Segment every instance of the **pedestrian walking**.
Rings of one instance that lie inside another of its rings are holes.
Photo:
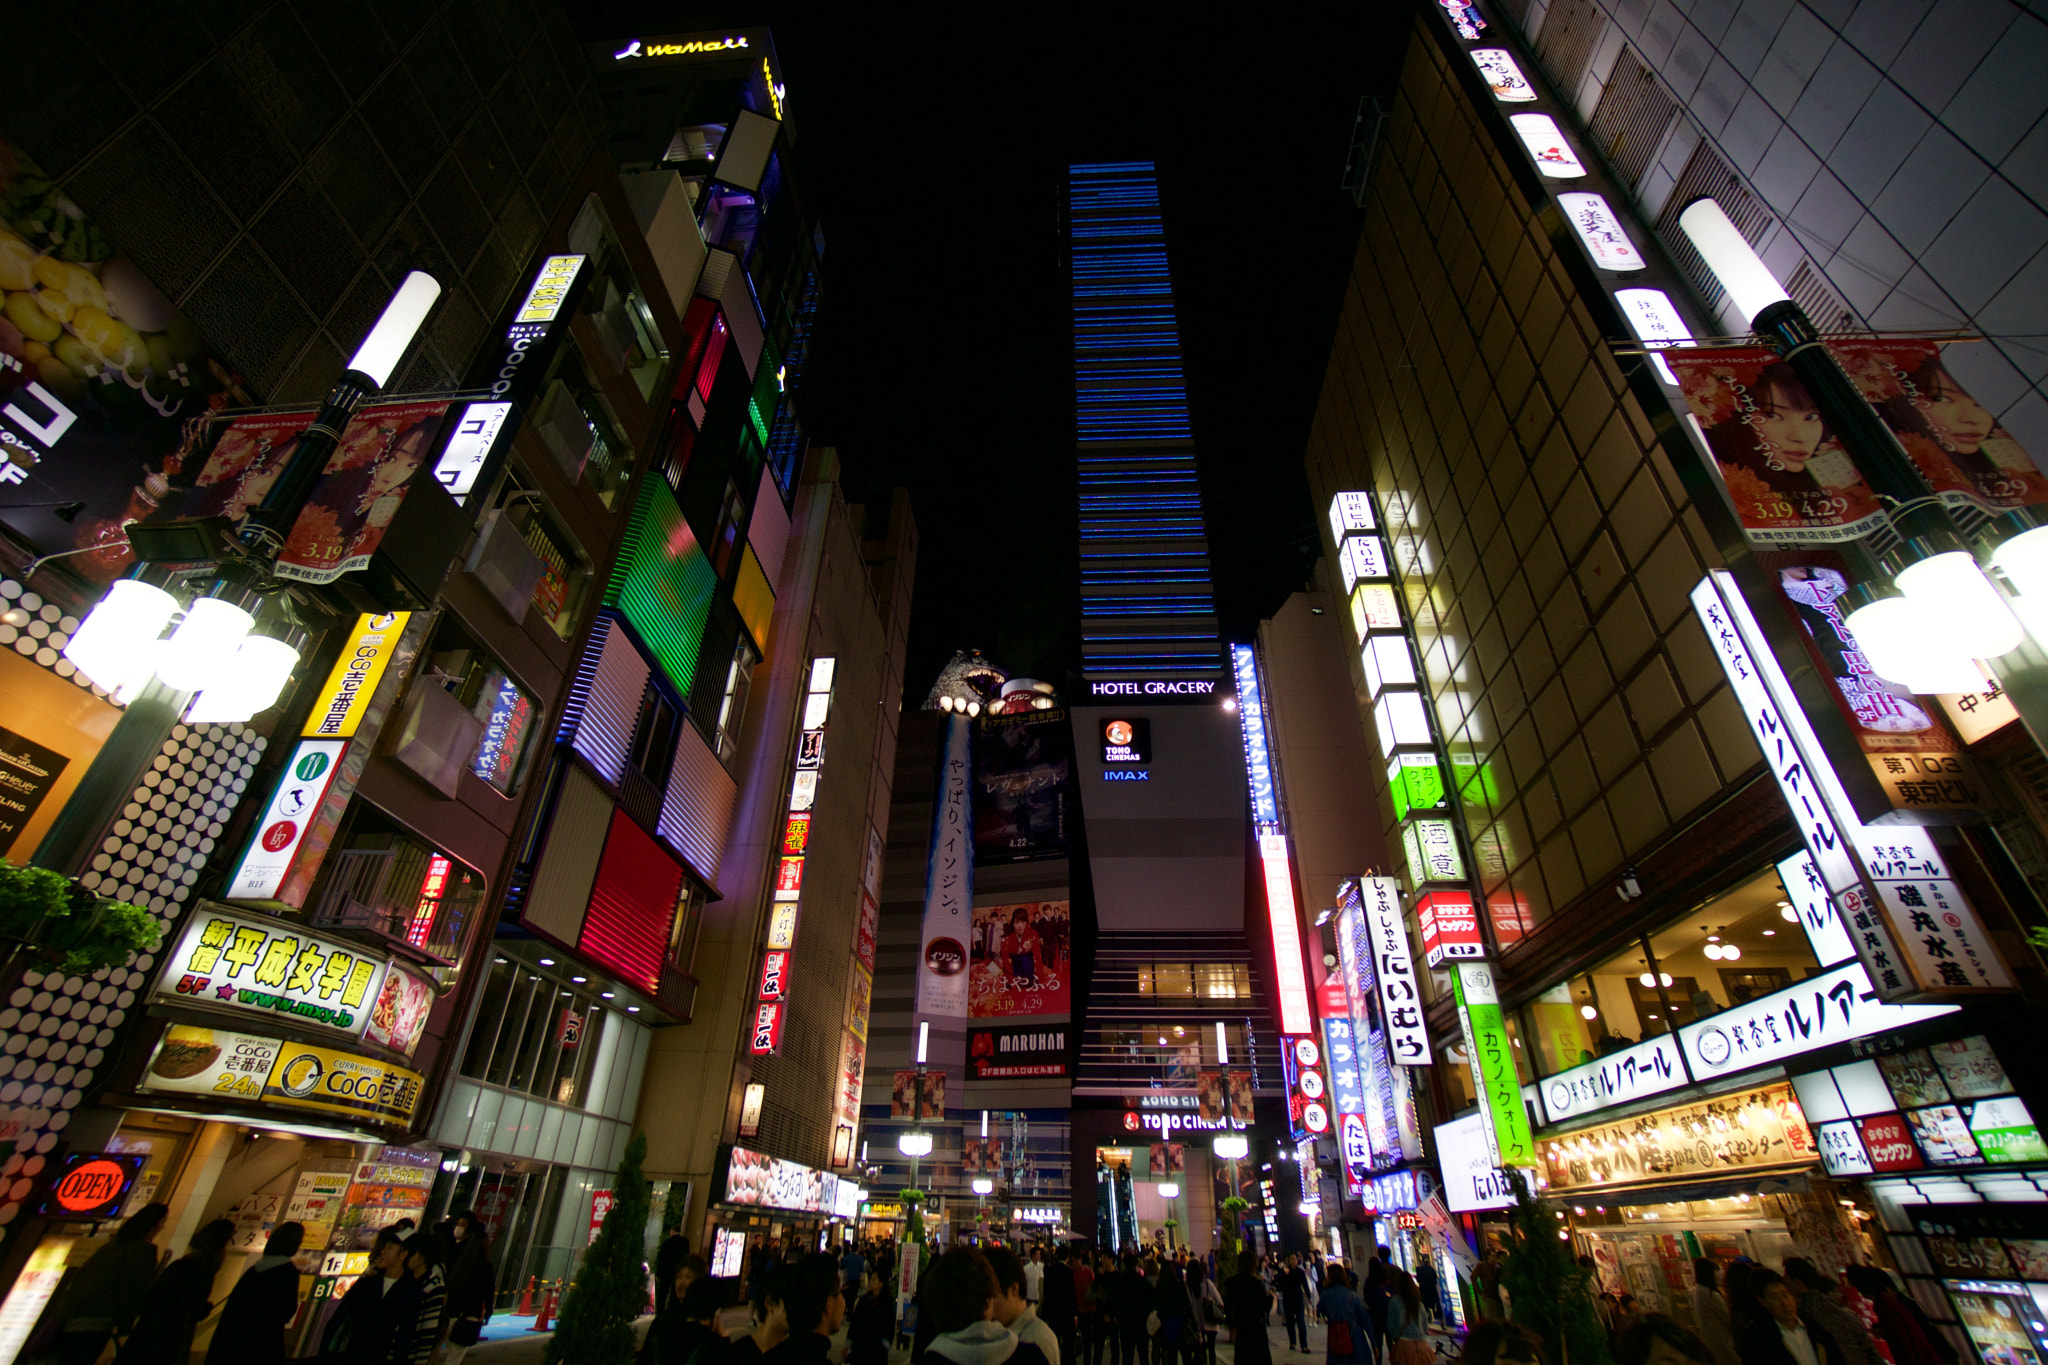
[[[1272,1306],[1272,1296],[1261,1275],[1260,1256],[1248,1251],[1239,1254],[1237,1273],[1224,1282],[1223,1292],[1236,1365],[1273,1365],[1267,1328]]]
[[[1288,1253],[1281,1268],[1275,1277],[1275,1286],[1281,1298],[1283,1320],[1290,1350],[1300,1353],[1308,1351],[1307,1325],[1305,1316],[1308,1292],[1308,1281],[1297,1254]]]
[[[59,1323],[54,1352],[59,1365],[95,1365],[111,1337],[126,1333],[141,1309],[156,1278],[159,1253],[153,1243],[168,1214],[168,1205],[153,1203],[136,1212],[115,1233],[113,1238],[61,1284],[48,1319]]]
[[[1369,1313],[1362,1298],[1350,1285],[1348,1272],[1338,1266],[1329,1266],[1325,1272],[1325,1286],[1318,1302],[1318,1310],[1326,1326],[1326,1352],[1329,1365],[1372,1365],[1371,1324]]]
[[[1389,1365],[1430,1365],[1433,1355],[1428,1344],[1425,1318],[1418,1283],[1403,1269],[1394,1266],[1389,1273],[1389,1298],[1386,1323]]]
[[[303,1244],[305,1228],[298,1222],[277,1225],[267,1239],[262,1255],[242,1273],[229,1296],[205,1357],[206,1365],[272,1365],[286,1359],[285,1331],[296,1316],[299,1308],[299,1271],[294,1259]]]
[[[116,1357],[116,1365],[188,1365],[195,1329],[212,1311],[211,1293],[235,1230],[234,1222],[219,1218],[199,1229],[188,1242],[186,1254],[157,1276],[144,1301],[133,1329]]]

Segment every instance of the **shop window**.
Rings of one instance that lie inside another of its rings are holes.
[[[1766,869],[1725,895],[1684,914],[1629,945],[1585,975],[1546,992],[1527,1007],[1526,1013],[1542,1068],[1549,1073],[1579,1065],[1798,982],[1820,968],[1775,870]]]
[[[729,764],[736,755],[740,730],[743,725],[753,670],[759,659],[750,641],[743,637],[736,642],[733,658],[729,667],[717,719],[715,749],[720,761]]]
[[[714,567],[721,581],[725,578],[739,543],[741,530],[746,521],[747,509],[744,495],[736,479],[729,479],[721,503],[716,530],[711,548]]]
[[[645,694],[629,755],[632,765],[644,775],[657,792],[665,786],[675,753],[680,713],[657,688],[650,686]]]
[[[418,685],[437,683],[448,692],[476,723],[477,732],[469,747],[466,762],[471,773],[500,794],[508,797],[518,792],[539,745],[539,699],[513,679],[508,670],[474,642],[456,620],[445,619],[435,635],[435,646]]]
[[[571,536],[541,502],[541,493],[527,488],[515,477],[509,479],[500,504],[503,516],[509,520],[544,566],[531,598],[532,607],[555,634],[566,639],[573,634],[577,610],[591,578],[590,561]]]
[[[621,425],[573,348],[563,348],[558,354],[558,365],[532,415],[533,426],[566,481],[588,481],[608,508],[613,505],[630,474],[631,450],[621,434]]]
[[[709,246],[732,251],[743,263],[750,259],[760,226],[760,202],[753,194],[735,187],[713,183],[705,200],[701,220],[704,237]]]
[[[644,293],[627,260],[597,195],[589,195],[571,226],[568,241],[572,250],[589,254],[591,277],[584,294],[582,307],[610,369],[626,374],[649,402],[670,355]]]
[[[1139,994],[1144,995],[1161,995],[1220,1000],[1250,999],[1251,993],[1250,967],[1243,963],[1154,963],[1140,965],[1137,969]]]
[[[351,929],[375,935],[450,967],[459,959],[467,929],[483,901],[486,885],[483,875],[411,835],[374,807],[359,801],[350,810],[341,835],[323,867],[309,917],[310,924]],[[436,972],[443,985],[452,983],[452,971]]]

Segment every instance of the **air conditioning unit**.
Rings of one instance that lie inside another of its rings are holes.
[[[557,379],[549,390],[535,425],[545,445],[549,448],[565,478],[572,484],[580,480],[586,463],[596,443],[596,434],[568,388]]]
[[[515,625],[523,622],[546,566],[502,507],[486,513],[465,567],[489,593]]]
[[[458,795],[461,775],[475,753],[485,724],[432,676],[420,676],[413,684],[398,724],[390,755],[450,800]]]

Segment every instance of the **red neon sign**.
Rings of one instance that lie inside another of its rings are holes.
[[[1263,834],[1259,840],[1267,892],[1269,921],[1272,935],[1280,1010],[1280,1027],[1282,1034],[1309,1034],[1313,1028],[1313,1017],[1302,956],[1301,938],[1285,835]]]

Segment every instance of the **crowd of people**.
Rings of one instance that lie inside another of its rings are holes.
[[[217,1315],[205,1356],[206,1365],[271,1365],[291,1357],[288,1330],[300,1312],[300,1264],[306,1229],[300,1222],[279,1223],[268,1235],[261,1254],[243,1269],[223,1301],[212,1297],[237,1227],[227,1219],[211,1221],[191,1235],[184,1255],[164,1266],[156,1243],[170,1210],[154,1202],[127,1219],[112,1239],[61,1283],[21,1359],[68,1365],[96,1365],[112,1342],[117,1365],[188,1365],[198,1329]],[[319,1331],[316,1358],[328,1365],[457,1365],[490,1317],[496,1290],[488,1233],[474,1213],[465,1209],[427,1230],[406,1219],[376,1232],[368,1269],[341,1296]]]
[[[1218,1341],[1230,1342],[1240,1365],[1272,1365],[1270,1323],[1278,1308],[1292,1353],[1308,1354],[1310,1316],[1326,1324],[1329,1365],[1427,1365],[1435,1354],[1426,1333],[1438,1314],[1434,1271],[1418,1283],[1381,1248],[1360,1278],[1343,1264],[1314,1253],[1273,1261],[1247,1250],[1220,1279],[1216,1261],[1182,1249],[1110,1252],[1080,1242],[1012,1249],[998,1245],[958,1247],[927,1259],[906,1312],[899,1320],[895,1273],[899,1248],[889,1241],[848,1242],[831,1252],[811,1252],[773,1237],[752,1249],[743,1276],[750,1321],[743,1332],[722,1334],[718,1316],[727,1293],[705,1277],[705,1262],[675,1238],[655,1258],[659,1311],[642,1348],[641,1365],[757,1365],[817,1365],[842,1325],[846,1332],[845,1365],[886,1365],[892,1347],[908,1344],[912,1365],[940,1360],[955,1365],[1216,1365]]]

